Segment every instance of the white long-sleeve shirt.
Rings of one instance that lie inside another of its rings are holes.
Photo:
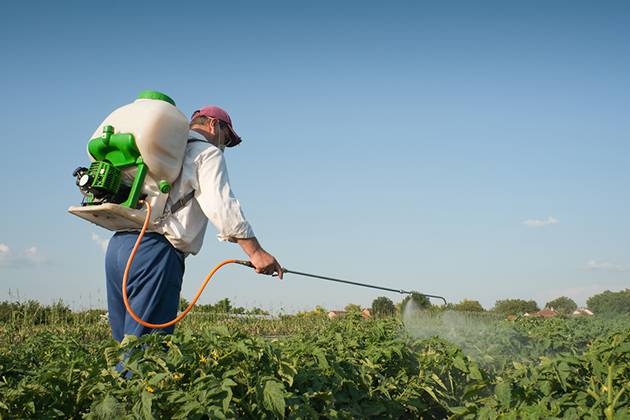
[[[188,143],[186,149],[181,173],[172,186],[166,206],[169,210],[173,204],[194,190],[194,197],[183,207],[173,214],[168,215],[158,228],[175,248],[187,254],[197,254],[201,249],[208,220],[212,222],[218,232],[217,236],[219,240],[245,239],[255,237],[254,232],[244,216],[239,202],[233,194],[229,182],[226,164],[222,151],[206,141],[202,135],[190,129],[189,138],[203,140]]]

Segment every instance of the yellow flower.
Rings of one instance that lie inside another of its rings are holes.
[[[146,390],[150,393],[154,393],[155,391],[155,389],[149,385],[147,385]]]
[[[219,353],[215,350],[213,350],[211,354],[211,355],[214,360],[218,360],[219,356]]]
[[[201,355],[199,359],[200,363],[204,364],[208,362],[208,360],[205,356]]]

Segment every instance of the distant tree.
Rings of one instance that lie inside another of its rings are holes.
[[[232,309],[232,306],[228,297],[223,299],[218,301],[214,306],[217,313],[230,313]]]
[[[269,312],[256,307],[253,308],[253,309],[246,311],[247,314],[256,315],[269,315]]]
[[[326,315],[328,314],[328,310],[325,308],[319,305],[317,305],[313,311],[315,314],[322,315]]]
[[[71,318],[72,314],[70,307],[63,302],[64,301],[60,299],[46,308],[47,316],[49,322],[62,321],[67,321]]]
[[[179,311],[181,312],[185,310],[188,306],[190,303],[189,301],[182,297],[180,297],[179,302]]]
[[[347,305],[346,306],[344,309],[347,313],[357,313],[361,312],[361,305],[351,303]]]
[[[479,302],[475,300],[469,300],[465,299],[459,303],[452,306],[452,310],[453,309],[457,311],[478,312],[484,312],[485,310]]]
[[[327,309],[323,307],[318,305],[311,311],[301,311],[296,314],[297,317],[326,317],[328,313]]]
[[[373,316],[378,317],[385,317],[393,315],[396,313],[396,309],[392,300],[386,297],[382,296],[375,299],[372,303],[371,308]]]
[[[3,323],[11,321],[13,317],[14,311],[19,307],[19,303],[17,302],[2,301],[0,304],[0,322],[4,322]]]
[[[19,309],[18,314],[20,319],[31,322],[34,324],[42,324],[46,323],[46,307],[37,301],[33,300],[29,300],[19,304]]]
[[[597,315],[604,315],[606,316],[630,313],[630,289],[626,289],[617,292],[613,292],[608,290],[590,297],[587,301],[587,307]]]
[[[555,299],[551,301],[546,303],[545,308],[553,308],[557,312],[566,315],[572,314],[577,308],[577,304],[571,299],[567,297],[563,296]]]
[[[15,320],[32,324],[45,324],[70,321],[73,316],[71,309],[61,299],[55,302],[46,306],[34,300],[29,300],[25,302],[9,302],[5,301],[0,304],[0,321],[5,322]]]
[[[504,300],[497,300],[493,309],[491,310],[494,312],[503,315],[521,315],[525,313],[539,311],[539,309],[536,302],[532,300],[527,301],[520,299],[508,299]]]
[[[243,307],[233,307],[231,310],[232,313],[235,314],[244,314],[246,313],[246,309]]]
[[[203,304],[197,303],[195,306],[195,311],[200,312],[208,313],[213,312],[215,311],[214,306],[211,304]]]
[[[107,310],[103,309],[88,309],[80,312],[76,314],[77,319],[85,323],[95,323],[103,321],[107,319]]]
[[[401,303],[401,311],[404,311],[408,303],[411,301],[420,309],[427,309],[431,307],[431,304],[429,298],[419,293],[413,292],[412,294],[405,297]]]

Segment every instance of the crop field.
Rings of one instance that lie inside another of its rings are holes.
[[[41,323],[18,318],[0,325],[0,418],[258,418],[380,418],[535,418],[630,418],[630,318],[601,319],[597,317],[505,320],[459,312],[417,312],[402,317],[364,320],[355,315],[332,321],[325,318],[247,319],[191,317],[178,326],[174,335],[151,335],[140,338],[128,337],[121,346],[111,339],[108,325],[95,317],[70,316]],[[115,366],[124,363],[122,375]]]

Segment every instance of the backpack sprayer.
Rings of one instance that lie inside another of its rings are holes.
[[[135,321],[149,328],[164,328],[172,325],[184,318],[196,303],[211,278],[223,266],[232,263],[253,268],[252,262],[241,260],[226,260],[218,264],[207,276],[189,306],[174,319],[163,324],[153,324],[140,319],[134,312],[129,304],[126,287],[130,268],[143,236],[148,228],[160,232],[159,223],[166,212],[171,209],[165,209],[171,187],[181,171],[188,135],[188,120],[176,107],[174,101],[165,94],[154,91],[143,91],[134,102],[117,109],[106,118],[97,129],[88,144],[88,156],[92,162],[88,167],[79,167],[73,173],[78,187],[84,197],[81,205],[68,208],[70,213],[112,231],[141,230],[130,255],[123,275],[122,294],[126,309]],[[282,272],[303,276],[404,294],[416,294],[445,301],[444,297],[344,280],[290,270],[283,268]]]
[[[87,154],[92,163],[87,167],[79,167],[73,173],[76,183],[84,197],[80,206],[69,207],[69,212],[88,221],[112,231],[139,230],[145,218],[145,212],[139,204],[140,199],[149,202],[154,210],[150,230],[159,230],[159,217],[163,214],[172,184],[179,175],[183,162],[188,136],[188,118],[177,109],[173,100],[165,94],[153,91],[143,91],[134,102],[114,110],[97,128],[87,146]]]

